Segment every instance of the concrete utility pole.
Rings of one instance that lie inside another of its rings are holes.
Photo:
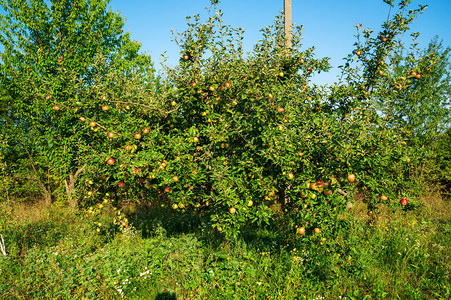
[[[286,40],[285,45],[287,49],[291,49],[292,45],[292,11],[291,0],[284,0],[284,8],[285,38]]]

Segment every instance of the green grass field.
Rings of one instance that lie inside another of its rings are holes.
[[[178,214],[162,209],[149,209],[145,207],[129,206],[125,210],[133,226],[122,232],[112,230],[106,225],[101,226],[82,214],[55,207],[43,209],[38,205],[18,205],[8,210],[7,221],[2,227],[8,256],[0,257],[0,299],[260,299],[447,299],[451,297],[450,275],[451,265],[451,229],[449,201],[434,196],[416,200],[416,209],[409,211],[392,208],[381,208],[376,219],[367,216],[365,203],[358,201],[345,217],[350,225],[347,236],[311,245],[300,243],[294,232],[282,229],[283,220],[276,220],[268,226],[246,228],[239,240],[225,241],[221,234],[213,232],[201,217],[189,214]],[[106,210],[99,219],[106,224],[114,212]]]

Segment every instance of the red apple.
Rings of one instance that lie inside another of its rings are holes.
[[[114,137],[114,133],[112,132],[108,132],[107,137],[109,138],[113,138]]]
[[[150,132],[149,128],[144,128],[143,131],[144,134],[146,134]]]
[[[124,184],[123,182],[119,182],[118,185],[119,188],[121,188],[125,185]]]
[[[55,111],[59,111],[60,109],[58,105],[54,105],[53,108]]]
[[[182,56],[183,61],[184,60],[188,60],[189,58],[190,57],[186,54]]]
[[[302,151],[301,153],[300,151],[298,154],[299,157],[302,157],[303,155]]]
[[[136,139],[140,139],[141,138],[141,134],[139,133],[138,133],[134,135],[135,140]]]
[[[280,107],[277,107],[277,112],[281,113],[284,112],[284,108]]]
[[[380,40],[385,43],[387,41],[387,37],[383,36],[379,38],[381,39]]]
[[[134,173],[137,174],[141,171],[140,170],[139,168],[135,168]]]
[[[231,87],[231,83],[229,82],[227,82],[223,85],[227,88],[230,88]]]
[[[196,144],[197,143],[199,142],[199,138],[198,137],[194,137],[193,140]]]
[[[107,161],[107,164],[112,165],[116,162],[115,161],[113,158],[109,158]]]
[[[408,200],[407,198],[402,198],[400,201],[400,202],[403,206],[407,205],[409,201]]]
[[[92,121],[91,120],[90,125],[91,127],[95,127],[96,126],[96,122]]]
[[[196,85],[196,82],[191,82],[190,86],[193,87],[197,86]]]
[[[132,146],[130,145],[128,145],[125,147],[126,151],[130,151],[132,148]]]
[[[83,122],[86,120],[84,117],[80,117],[79,119],[82,123]]]
[[[236,209],[233,207],[232,206],[229,210],[230,213],[232,214],[236,213]]]
[[[355,180],[355,174],[351,173],[352,174],[349,174],[347,178],[349,182],[354,182]]]
[[[316,183],[316,184],[318,187],[322,187],[324,183],[324,181],[322,180],[318,180]]]
[[[416,76],[417,79],[421,79],[421,74],[417,73]]]
[[[331,190],[325,190],[324,192],[324,196],[325,195],[327,196],[332,195],[333,191]]]
[[[170,187],[165,187],[164,190],[167,194],[168,193],[170,192]]]
[[[102,105],[102,110],[104,111],[108,111],[109,110],[109,106],[108,105],[104,105],[103,107]]]
[[[305,227],[301,227],[297,228],[297,234],[302,234],[300,235],[305,234]]]
[[[362,52],[359,50],[357,52],[356,50],[356,55],[359,56],[360,56]]]

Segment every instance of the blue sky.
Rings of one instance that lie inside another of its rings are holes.
[[[355,24],[362,23],[363,27],[378,31],[383,22],[387,19],[389,8],[382,0],[292,0],[292,22],[304,26],[303,34],[305,47],[316,46],[316,57],[330,57],[333,70],[327,74],[317,75],[313,82],[322,83],[333,83],[338,73],[337,66],[341,64],[343,59],[353,48],[355,29]],[[158,65],[160,54],[165,51],[169,57],[168,64],[175,64],[179,58],[179,50],[176,44],[172,41],[171,28],[177,31],[183,31],[186,27],[186,16],[201,14],[204,18],[208,15],[205,7],[210,5],[210,0],[113,0],[109,3],[113,11],[119,11],[126,20],[125,29],[130,32],[132,39],[142,42],[142,50],[151,54],[156,66]],[[250,51],[255,43],[261,38],[260,29],[272,24],[275,16],[283,9],[283,0],[222,0],[219,7],[224,14],[225,23],[245,30],[244,41],[245,50]],[[451,46],[451,0],[413,0],[411,8],[421,4],[428,4],[428,9],[412,24],[411,29],[422,33],[419,41],[423,49],[436,34],[443,41],[445,46]],[[404,38],[408,42],[409,35]]]

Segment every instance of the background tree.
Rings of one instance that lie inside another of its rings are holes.
[[[76,200],[72,197],[74,190],[76,178],[84,168],[81,150],[85,144],[90,143],[90,137],[80,130],[78,114],[83,111],[101,109],[100,100],[106,104],[105,95],[101,94],[102,87],[114,85],[114,82],[126,82],[119,77],[133,78],[132,74],[138,72],[145,77],[151,76],[152,69],[149,57],[137,53],[140,47],[139,43],[131,41],[128,33],[123,33],[122,29],[124,21],[120,15],[106,8],[109,1],[101,0],[75,0],[53,1],[34,0],[28,1],[5,1],[1,0],[0,4],[5,12],[0,17],[0,42],[4,47],[0,67],[1,87],[2,126],[7,128],[10,135],[10,146],[6,150],[6,159],[13,161],[25,157],[28,162],[27,169],[39,186],[47,204],[51,202],[52,194],[56,188],[65,186],[66,194],[72,206],[76,206]],[[49,183],[49,177],[42,174],[55,174],[52,179],[53,185]],[[107,74],[118,76],[118,79],[113,78]],[[109,83],[102,78],[109,78]]]
[[[411,40],[405,41],[411,22],[423,12],[426,6],[420,6],[416,9],[407,10],[410,1],[399,1],[398,6],[399,10],[384,23],[380,31],[376,32],[368,28],[364,29],[361,24],[357,25],[357,40],[354,51],[348,57],[343,69],[343,74],[342,78],[348,89],[360,90],[360,95],[354,99],[340,96],[340,92],[334,93],[342,104],[346,102],[346,111],[365,106],[381,117],[381,125],[391,128],[401,136],[404,140],[415,152],[408,159],[417,162],[416,166],[411,170],[410,177],[415,180],[426,181],[440,181],[437,177],[437,144],[438,140],[450,126],[450,107],[451,102],[450,93],[450,64],[449,57],[450,49],[445,47],[437,38],[431,41],[426,48],[422,48],[417,41],[419,33],[415,32],[410,33]],[[390,5],[394,7],[393,1],[385,1]]]

